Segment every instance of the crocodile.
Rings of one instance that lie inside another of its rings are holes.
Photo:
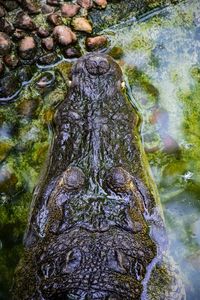
[[[168,243],[164,220],[156,188],[152,180],[139,136],[140,118],[136,109],[131,103],[125,90],[121,68],[110,56],[101,53],[92,53],[81,57],[74,65],[71,71],[71,83],[65,100],[58,105],[52,126],[53,137],[44,171],[35,190],[27,229],[24,240],[24,254],[16,270],[13,287],[13,300],[50,300],[85,299],[92,300],[142,299],[159,300],[185,300],[185,294],[180,272],[168,253]]]

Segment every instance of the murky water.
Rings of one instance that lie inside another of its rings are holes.
[[[118,47],[123,51],[123,55],[118,61],[123,69],[130,98],[139,111],[142,117],[141,135],[154,178],[157,184],[166,220],[169,236],[171,253],[180,266],[182,271],[187,292],[187,299],[194,300],[199,299],[200,291],[200,146],[200,43],[200,5],[197,0],[185,2],[172,7],[168,7],[144,17],[138,23],[132,20],[106,31],[110,39],[111,48]],[[67,89],[66,82],[68,82],[67,75],[70,66],[69,62],[63,62],[47,69],[35,70],[33,79],[23,88],[17,101],[2,107],[0,111],[0,191],[1,195],[0,202],[0,299],[8,299],[8,293],[14,268],[21,254],[22,248],[21,242],[26,223],[32,191],[37,179],[48,148],[51,131],[50,126],[54,110],[58,102],[63,100]]]

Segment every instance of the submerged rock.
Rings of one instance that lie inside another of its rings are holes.
[[[0,32],[0,55],[4,55],[8,53],[9,52],[10,52],[12,44],[10,39],[8,35],[2,32]]]
[[[57,42],[62,45],[65,46],[66,46],[76,41],[77,38],[76,37],[75,33],[68,27],[64,25],[59,25],[61,26],[56,26],[53,31],[53,35]]]
[[[79,12],[80,8],[80,6],[76,4],[67,3],[63,3],[61,7],[61,12],[63,16],[68,17],[73,17]]]
[[[27,36],[21,40],[19,44],[19,51],[20,57],[26,60],[32,58],[33,58],[36,53],[37,50],[36,43],[33,37],[31,36]]]
[[[21,85],[16,75],[12,73],[9,74],[0,80],[0,98],[5,98],[13,96],[16,92],[20,89]]]
[[[42,39],[41,43],[44,49],[45,49],[49,51],[51,51],[54,47],[54,41],[52,37],[49,37]]]
[[[88,9],[92,7],[93,5],[93,1],[91,0],[77,0],[77,3],[82,7],[86,9]]]
[[[36,26],[31,17],[27,14],[23,12],[19,12],[16,17],[15,22],[15,27],[26,30],[31,31],[35,30],[36,28]]]
[[[94,37],[88,37],[86,40],[86,47],[90,50],[95,50],[106,46],[108,42],[107,37],[105,36],[98,36]]]
[[[72,25],[76,31],[81,31],[89,33],[93,32],[92,31],[92,26],[89,21],[89,20],[84,17],[76,17],[74,20],[73,18]]]

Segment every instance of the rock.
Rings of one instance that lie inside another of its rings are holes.
[[[71,47],[69,48],[64,50],[64,53],[63,53],[66,58],[77,58],[81,56],[81,52],[80,50],[75,48],[76,47]]]
[[[167,134],[163,134],[162,136],[163,146],[163,151],[168,154],[172,154],[180,152],[180,148],[178,144],[171,136]]]
[[[76,41],[76,37],[75,33],[71,31],[71,29],[64,25],[59,25],[61,26],[56,26],[53,31],[53,35],[57,42],[62,45],[65,46],[69,45],[69,44],[74,42]]]
[[[77,3],[78,4],[82,7],[86,9],[90,9],[93,5],[93,1],[91,0],[78,0]]]
[[[14,24],[15,24],[15,27],[26,30],[31,31],[35,30],[36,29],[36,25],[35,24],[29,15],[21,11],[17,14]]]
[[[25,66],[19,69],[18,70],[18,77],[20,81],[20,82],[24,83],[30,81],[33,76],[34,72],[37,70],[35,66],[35,68],[32,66],[33,67],[29,66]]]
[[[56,6],[60,6],[59,5],[61,1],[59,0],[48,0],[46,1],[48,5]]]
[[[11,35],[14,31],[15,30],[13,24],[12,24],[7,20],[4,18],[0,18],[0,27],[1,31],[5,32],[6,34]]]
[[[36,14],[40,12],[40,6],[38,2],[33,0],[22,0],[22,4],[23,8],[25,8],[28,12],[30,14]]]
[[[53,14],[48,15],[47,20],[49,22],[53,25],[56,26],[63,24],[61,16],[56,13],[51,13]]]
[[[13,37],[14,38],[12,39],[19,40],[25,37],[26,36],[26,32],[24,30],[20,29],[17,28],[13,34],[12,38]]]
[[[71,18],[69,17],[74,17],[79,11],[80,10],[80,6],[75,4],[63,3],[61,7],[61,10],[62,16],[68,17]]]
[[[39,27],[37,31],[37,35],[42,38],[45,38],[49,36],[50,34],[49,30],[45,28],[41,27]]]
[[[54,47],[54,41],[52,37],[49,37],[42,39],[41,43],[44,49],[45,49],[49,51],[51,51]]]
[[[5,10],[11,11],[17,8],[18,8],[18,4],[17,1],[13,0],[1,0],[0,3],[7,9]]]
[[[53,87],[54,87],[54,86],[56,82],[56,78],[54,73],[52,72],[46,72],[42,74],[36,83],[37,88],[39,89],[41,93],[44,93],[48,91]]]
[[[5,16],[6,12],[4,8],[5,7],[0,6],[0,18]]]
[[[1,59],[0,62],[0,76],[1,78],[4,73],[4,70],[5,68],[3,63]]]
[[[14,54],[9,54],[5,56],[4,55],[3,61],[4,59],[4,62],[9,68],[14,69],[16,68],[19,62],[19,61],[18,57]]]
[[[86,38],[86,47],[90,50],[94,50],[99,49],[106,46],[108,41],[106,36],[101,35],[103,36],[90,37]]]
[[[41,10],[43,14],[49,14],[54,12],[54,8],[48,5],[44,4],[43,6],[42,4]]]
[[[2,32],[0,32],[0,55],[4,55],[8,53],[9,52],[10,52],[12,44],[10,39],[8,35]]]
[[[9,73],[7,76],[3,77],[0,81],[0,98],[4,98],[13,96],[20,88],[20,83],[17,77],[13,73]]]
[[[99,6],[102,8],[106,8],[107,4],[107,0],[93,0],[93,2],[94,2]]]
[[[56,53],[48,53],[42,56],[38,59],[38,63],[42,65],[48,65],[56,63],[59,59]]]
[[[88,20],[86,18],[82,17],[77,17],[73,19],[72,24],[72,25],[76,31],[81,31],[89,33],[93,32],[92,31],[92,27]]]
[[[36,43],[33,37],[29,36],[27,36],[21,40],[19,44],[19,53],[21,58],[27,60],[33,58],[35,55],[37,50],[36,45]]]

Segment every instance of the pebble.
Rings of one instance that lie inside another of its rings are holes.
[[[4,8],[1,6],[0,7],[0,18],[5,16],[6,13]]]
[[[58,57],[56,53],[48,53],[44,55],[39,58],[38,63],[42,65],[49,65],[57,62],[58,61]]]
[[[2,32],[0,32],[0,55],[4,55],[8,53],[9,52],[10,52],[12,44],[10,39],[8,35]]]
[[[49,51],[51,51],[54,47],[54,41],[52,37],[49,37],[42,39],[41,43],[44,49],[45,49]]]
[[[106,46],[108,41],[106,36],[101,35],[103,36],[90,37],[86,38],[86,45],[89,50],[94,50],[99,49]]]
[[[63,3],[61,6],[61,10],[62,16],[68,17],[71,18],[69,17],[74,17],[79,11],[80,10],[80,6],[75,4]]]
[[[59,6],[60,2],[60,0],[48,0],[45,2],[49,5],[55,6]]]
[[[43,73],[39,79],[36,84],[38,88],[40,88],[42,92],[46,91],[47,88],[52,87],[53,87],[56,81],[55,74],[52,72],[47,72]]]
[[[71,43],[76,41],[76,37],[75,33],[71,31],[71,29],[64,25],[59,25],[61,26],[56,26],[53,31],[53,35],[55,39],[56,39],[58,43],[64,46],[66,46],[70,44]]]
[[[43,6],[42,4],[41,10],[43,14],[49,14],[54,12],[54,8],[51,6],[44,4]]]
[[[15,21],[15,27],[26,30],[31,31],[35,30],[36,29],[36,25],[35,24],[29,15],[21,11],[17,14]]]
[[[36,14],[40,12],[40,7],[39,5],[36,1],[32,0],[23,0],[23,7],[27,10],[29,14]]]
[[[45,28],[41,27],[39,27],[37,31],[38,36],[42,38],[45,38],[49,36],[50,34],[49,30]]]
[[[64,50],[64,53],[63,53],[66,58],[77,58],[81,56],[81,51],[73,47],[71,47],[69,48]]]
[[[19,61],[18,57],[14,54],[9,54],[3,57],[4,62],[9,68],[14,69],[16,68],[19,62]]]
[[[4,69],[4,65],[2,61],[0,59],[0,77],[3,75],[4,71],[5,67]]]
[[[9,73],[7,76],[3,77],[0,81],[0,98],[5,97],[9,97],[13,95],[19,90],[20,86],[19,80],[18,79],[13,73]]]
[[[49,22],[53,25],[56,26],[63,24],[61,16],[56,13],[51,13],[53,14],[48,15],[47,20]]]
[[[106,8],[107,4],[107,0],[93,0],[96,4],[102,8]]]
[[[33,58],[36,53],[37,48],[36,47],[36,43],[33,37],[29,36],[27,36],[21,40],[19,44],[19,53],[21,57],[22,58],[26,60],[32,58]]]
[[[0,18],[0,30],[6,33],[6,34],[10,35],[14,32],[15,28],[14,28],[13,24],[12,24],[7,20],[4,18]]]
[[[78,4],[82,7],[86,9],[90,9],[93,5],[93,1],[91,0],[78,0],[77,3]]]
[[[92,31],[92,27],[88,20],[86,18],[82,17],[76,17],[74,20],[73,18],[72,25],[76,31],[81,31],[89,33],[93,32]]]
[[[18,8],[18,4],[17,1],[13,0],[6,0],[5,2],[5,0],[1,2],[2,4],[6,9],[6,10],[11,11],[17,8]]]
[[[25,37],[26,36],[26,32],[24,30],[20,29],[17,28],[13,34],[13,36],[12,37],[17,40],[19,40]]]

